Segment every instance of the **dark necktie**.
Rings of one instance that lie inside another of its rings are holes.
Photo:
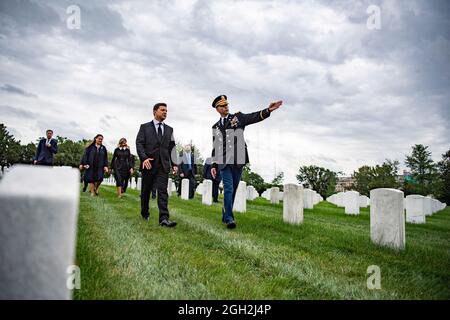
[[[161,141],[163,135],[161,126],[162,124],[163,123],[158,123],[158,137]]]

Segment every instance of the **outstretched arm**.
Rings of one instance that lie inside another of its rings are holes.
[[[282,101],[276,101],[278,102],[274,102],[270,103],[269,107],[259,111],[247,114],[240,113],[238,117],[240,122],[241,121],[242,121],[244,126],[252,124],[257,123],[266,119],[269,117],[271,112],[276,110],[277,109],[282,105]]]

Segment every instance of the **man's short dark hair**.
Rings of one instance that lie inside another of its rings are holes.
[[[154,105],[153,110],[154,112],[158,110],[160,106],[161,107],[167,107],[167,104],[165,103],[158,103]]]
[[[49,129],[45,131],[47,132],[46,133],[50,132],[53,133],[53,130]]]

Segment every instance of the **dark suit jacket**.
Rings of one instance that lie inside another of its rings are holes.
[[[186,162],[185,164],[185,157],[183,152],[180,156],[181,163],[179,167],[180,171],[179,173],[183,173],[184,175],[184,177],[188,177],[189,171],[189,166]],[[197,173],[197,167],[195,163],[194,155],[195,154],[191,153],[191,166],[192,174],[195,176]]]
[[[249,162],[248,152],[243,133],[246,126],[256,123],[268,118],[270,116],[270,112],[267,107],[266,109],[248,114],[244,114],[240,112],[233,114],[228,114],[225,125],[222,125],[220,120],[212,126],[213,136],[212,166],[221,171],[226,165],[230,164],[239,166],[243,166]]]
[[[149,158],[153,158],[155,160],[151,161],[152,167],[162,166],[164,172],[169,173],[171,167],[177,164],[172,161],[171,154],[173,150],[176,158],[176,151],[172,149],[175,147],[175,143],[173,135],[173,128],[165,124],[164,125],[164,132],[161,141],[158,137],[153,121],[141,125],[136,140],[136,147],[137,153],[141,162],[140,169],[142,171],[142,162]]]
[[[53,155],[57,153],[57,142],[55,139],[51,139],[50,142],[51,147],[48,147],[45,145],[47,140],[48,139],[44,138],[39,141],[34,160],[35,160],[40,164],[53,164]]]
[[[101,145],[98,151],[98,158],[95,157],[96,151],[97,150],[95,144],[92,144],[86,147],[82,158],[80,164],[84,166],[85,165],[89,165],[89,168],[85,171],[84,178],[85,182],[95,182],[102,181],[104,177],[104,167],[108,167],[108,155],[106,147],[103,145]]]

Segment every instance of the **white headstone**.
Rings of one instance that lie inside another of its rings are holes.
[[[141,190],[142,188],[142,178],[140,177],[138,177],[137,184],[136,183],[136,188],[137,190]]]
[[[175,191],[172,188],[172,178],[168,178],[167,188],[167,192],[169,196],[171,196],[173,191]]]
[[[189,179],[182,179],[181,192],[181,199],[185,200],[189,200]]]
[[[69,275],[66,270],[75,264],[75,256],[76,232],[79,198],[79,171],[68,167],[53,167],[16,165],[2,178],[0,189],[0,299],[71,299],[71,291],[66,285]]]
[[[310,189],[303,189],[303,204],[305,209],[313,209],[314,204],[313,201],[313,191]]]
[[[433,213],[435,213],[441,210],[441,204],[439,200],[435,199],[433,199],[432,202]]]
[[[424,197],[424,207],[425,215],[427,216],[431,216],[433,214],[432,209],[432,198],[427,196],[428,197]]]
[[[344,201],[345,213],[351,215],[359,215],[360,211],[359,200],[360,194],[356,191],[346,191],[344,195]]]
[[[203,187],[202,185],[203,190],[202,199],[202,203],[206,205],[212,205],[212,180],[206,179],[203,182]]]
[[[233,207],[233,211],[242,212],[242,213],[246,212],[246,190],[247,190],[246,186],[246,182],[242,181],[240,181],[236,192],[235,199]]]
[[[370,208],[370,232],[372,242],[381,245],[397,249],[405,249],[405,226],[404,203],[404,195],[402,191],[394,189],[381,188],[379,189],[370,190],[371,207]]]
[[[248,186],[247,189],[247,200],[253,200],[257,198],[259,196],[257,190],[252,186]]]
[[[359,204],[360,208],[367,208],[369,204],[369,199],[368,197],[364,195],[360,195],[359,200]]]
[[[421,224],[426,222],[425,215],[425,201],[423,196],[419,195],[408,195],[405,199],[406,221],[406,222],[415,223]]]
[[[271,189],[269,189],[265,190],[262,194],[262,197],[269,201],[270,201],[271,197],[270,195],[271,191]]]
[[[336,205],[339,207],[344,207],[344,192],[339,192],[336,196]]]
[[[270,202],[273,204],[278,204],[279,202],[279,188],[277,187],[272,187],[270,193]]]
[[[203,195],[203,182],[199,184],[196,189],[196,193],[200,195]]]
[[[284,184],[283,201],[283,220],[288,223],[295,224],[301,224],[303,221],[303,188],[294,184]]]

